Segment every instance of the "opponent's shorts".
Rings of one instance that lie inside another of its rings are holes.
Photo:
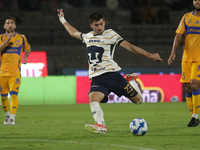
[[[180,82],[185,83],[190,83],[191,78],[192,79],[195,79],[200,81],[200,61],[194,62],[192,62],[182,61],[182,68],[181,66],[182,70],[182,76]]]
[[[2,95],[7,94],[10,92],[11,96],[13,94],[15,94],[19,93],[19,89],[21,82],[21,76],[19,75],[16,75],[12,76],[0,76],[0,92]]]
[[[135,97],[138,93],[137,92],[123,77],[119,72],[109,72],[111,73],[106,73],[96,77],[93,77],[92,80],[90,89],[89,93],[94,91],[98,91],[104,93],[105,95],[104,99],[100,102],[102,103],[106,103],[108,100],[108,94],[109,96],[110,92],[113,92],[120,97],[123,95],[129,98],[131,97]]]

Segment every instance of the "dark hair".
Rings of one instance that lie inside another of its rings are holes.
[[[98,12],[94,12],[94,13],[90,15],[89,20],[90,24],[91,23],[94,21],[99,21],[101,18],[104,19],[104,15]]]
[[[11,16],[7,16],[5,20],[6,21],[8,19],[12,19],[16,24],[16,19],[15,18]]]

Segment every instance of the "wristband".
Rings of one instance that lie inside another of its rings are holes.
[[[59,17],[60,22],[63,24],[66,22],[67,22],[64,17]]]

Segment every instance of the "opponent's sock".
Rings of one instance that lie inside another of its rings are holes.
[[[9,103],[8,96],[5,96],[1,95],[1,104],[3,108],[4,112],[9,112]]]
[[[193,114],[198,114],[199,113],[200,103],[200,89],[196,90],[198,91],[192,91],[192,95],[193,105]]]
[[[12,95],[11,96],[11,101],[10,110],[11,114],[16,114],[17,113],[17,109],[19,104],[18,97],[18,96],[14,94]]]
[[[196,118],[197,120],[198,118],[198,114],[193,113],[192,117]]]
[[[186,93],[186,100],[188,108],[192,117],[193,114],[193,105],[192,98],[192,94],[190,94]]]
[[[12,118],[14,122],[15,120],[15,118],[16,114],[11,114],[10,117],[11,120]]]
[[[99,103],[97,102],[92,102],[91,101],[90,106],[92,113],[94,119],[97,124],[101,124],[101,125],[105,126],[104,115],[103,110],[101,108]]]

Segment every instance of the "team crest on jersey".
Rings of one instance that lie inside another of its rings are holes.
[[[20,40],[16,40],[16,45],[19,46],[20,46]]]

